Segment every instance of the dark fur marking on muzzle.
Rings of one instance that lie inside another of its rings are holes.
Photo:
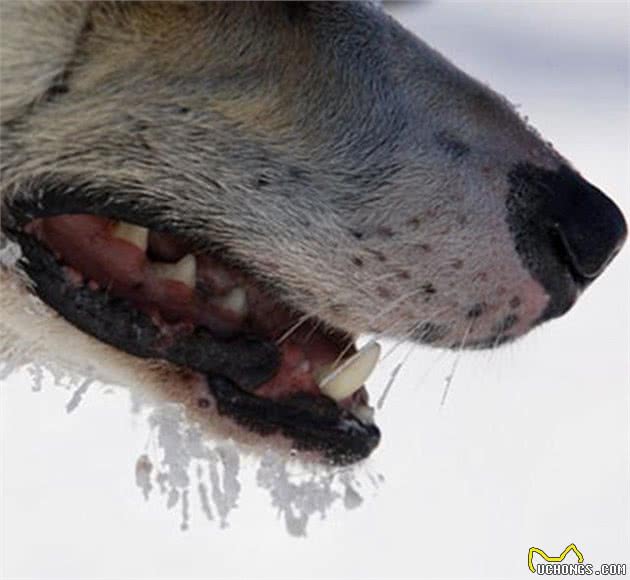
[[[487,308],[487,304],[483,303],[477,303],[470,308],[466,314],[467,319],[474,319],[478,318],[485,312]]]

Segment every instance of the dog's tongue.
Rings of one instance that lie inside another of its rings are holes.
[[[25,230],[51,249],[66,267],[66,274],[75,286],[107,291],[111,295],[124,299],[150,318],[159,330],[159,344],[154,345],[158,357],[161,352],[165,357],[202,372],[228,370],[238,386],[267,399],[278,400],[300,393],[315,396],[323,394],[337,401],[348,401],[358,392],[377,362],[380,350],[377,343],[370,343],[357,352],[349,338],[337,332],[322,330],[320,324],[272,299],[249,276],[208,254],[193,254],[189,243],[175,235],[147,230],[142,227],[97,216],[84,214],[39,218],[27,225]],[[275,371],[271,377],[268,370],[273,360],[245,361],[248,351],[252,357],[276,359]]]

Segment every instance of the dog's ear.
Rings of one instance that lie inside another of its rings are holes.
[[[20,115],[29,105],[43,98],[62,85],[65,71],[74,54],[77,41],[85,27],[89,6],[88,2],[72,2],[20,1],[20,2],[0,2],[0,60],[3,64],[0,86],[0,107],[3,123],[10,121]]]

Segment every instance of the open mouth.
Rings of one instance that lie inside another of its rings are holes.
[[[204,375],[216,402],[217,410],[250,429],[263,433],[281,432],[292,439],[296,448],[318,450],[335,463],[346,463],[366,457],[377,445],[380,438],[363,384],[377,363],[380,347],[373,341],[357,351],[352,337],[277,300],[272,289],[246,270],[223,259],[218,251],[199,250],[192,241],[172,230],[148,227],[99,214],[31,210],[8,229],[23,250],[22,266],[40,297],[81,330],[136,356],[166,360]]]

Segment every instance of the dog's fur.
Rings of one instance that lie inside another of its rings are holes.
[[[518,254],[508,222],[509,173],[517,163],[553,171],[567,163],[523,121],[503,98],[464,74],[370,3],[255,4],[2,2],[2,193],[4,206],[49,186],[93,199],[122,200],[155,222],[168,222],[204,247],[220,248],[228,260],[241,265],[273,289],[284,302],[350,333],[378,333],[445,346],[488,342],[507,331],[512,338],[523,334],[539,321],[549,297]]]
[[[553,170],[561,161],[498,96],[457,70],[373,6],[363,4],[294,6],[281,4],[177,5],[43,4],[29,8],[11,3],[3,7],[3,119],[8,126],[3,137],[3,195],[19,195],[27,184],[50,181],[67,185],[104,186],[197,238],[221,245],[235,258],[274,283],[289,302],[351,332],[423,333],[430,321],[441,343],[459,342],[470,322],[468,312],[481,302],[486,305],[468,338],[483,338],[510,312],[509,301],[533,282],[515,252],[505,219],[506,175],[514,163],[529,160]],[[525,331],[544,307],[544,300],[526,303],[516,333]]]

